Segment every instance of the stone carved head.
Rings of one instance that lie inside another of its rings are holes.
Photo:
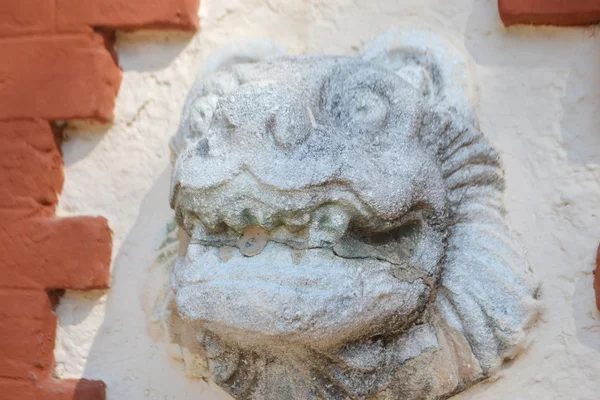
[[[257,42],[224,52],[209,61],[187,97],[179,130],[170,144],[176,156],[170,198],[179,226],[186,237],[170,278],[174,297],[170,337],[195,355],[198,365],[207,369],[212,379],[236,399],[435,399],[447,397],[489,376],[522,348],[526,332],[537,317],[537,288],[524,258],[512,240],[502,201],[504,179],[498,156],[479,131],[474,113],[468,59],[445,38],[425,31],[397,30],[375,39],[356,57],[326,56],[291,56],[270,42]]]

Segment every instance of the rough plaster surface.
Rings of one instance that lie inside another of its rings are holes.
[[[600,388],[600,316],[595,309],[592,282],[600,205],[600,138],[597,134],[600,87],[600,44],[594,29],[515,28],[505,31],[497,16],[496,1],[369,1],[305,2],[251,0],[207,1],[201,6],[202,28],[198,36],[153,35],[151,42],[143,34],[121,35],[117,46],[125,74],[115,109],[116,123],[103,129],[85,127],[69,130],[69,139],[63,145],[67,177],[60,204],[59,215],[98,213],[107,216],[115,233],[112,289],[108,293],[86,294],[67,293],[58,310],[60,321],[56,350],[60,376],[103,379],[108,385],[108,399],[227,399],[226,395],[214,386],[184,377],[184,364],[173,360],[159,329],[149,329],[144,304],[153,276],[147,272],[156,254],[157,239],[172,215],[168,205],[170,165],[166,142],[176,130],[185,95],[192,83],[199,64],[216,48],[228,42],[255,36],[274,38],[294,53],[352,54],[371,38],[401,23],[436,27],[458,40],[473,57],[478,86],[480,127],[503,158],[507,181],[506,202],[512,227],[521,238],[534,273],[541,282],[546,310],[528,350],[496,375],[494,384],[482,383],[456,397],[462,399],[595,398]]]

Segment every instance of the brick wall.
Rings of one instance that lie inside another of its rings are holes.
[[[54,360],[53,353],[57,320],[53,310],[63,289],[83,290],[108,288],[110,282],[111,232],[106,219],[99,217],[56,218],[54,214],[64,178],[60,146],[61,132],[53,124],[54,120],[83,119],[106,121],[112,120],[114,102],[122,78],[112,47],[115,29],[161,28],[187,30],[197,30],[198,0],[1,0],[0,5],[0,312],[0,398],[26,400],[105,399],[105,385],[102,381],[79,380],[59,381],[53,377]]]
[[[542,25],[573,26],[594,24],[600,22],[600,0],[498,0],[498,6],[500,15],[505,25],[525,24]]]

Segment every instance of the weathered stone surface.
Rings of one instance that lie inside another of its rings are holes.
[[[489,376],[521,349],[527,330],[538,316],[537,287],[528,266],[511,237],[502,200],[504,180],[498,156],[479,132],[473,110],[467,58],[442,37],[424,31],[394,31],[375,40],[357,57],[290,56],[271,43],[260,42],[231,49],[210,60],[187,98],[179,131],[170,144],[176,156],[170,199],[179,225],[189,237],[170,275],[173,294],[171,335],[215,381],[237,399],[441,399]]]

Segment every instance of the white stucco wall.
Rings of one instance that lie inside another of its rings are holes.
[[[501,153],[505,166],[508,186],[506,200],[512,225],[522,240],[535,273],[542,283],[546,314],[533,332],[531,347],[498,375],[496,382],[483,383],[460,395],[459,399],[595,399],[600,397],[600,314],[595,308],[592,287],[595,249],[600,238],[600,33],[594,28],[503,28],[497,13],[496,0],[204,0],[201,8],[202,28],[195,36],[172,33],[120,34],[117,48],[125,75],[115,108],[116,120],[110,127],[82,126],[70,129],[63,148],[67,174],[58,215],[106,215],[114,232],[113,288],[106,293],[67,293],[57,311],[60,319],[55,353],[61,377],[101,378],[108,384],[108,400],[136,399],[228,399],[215,387],[185,378],[182,364],[168,356],[164,340],[151,338],[143,309],[146,272],[155,257],[155,245],[171,214],[167,201],[170,167],[167,140],[176,128],[183,99],[201,62],[216,48],[230,41],[264,36],[281,42],[291,53],[352,53],[368,40],[396,25],[434,26],[464,45],[474,60],[480,101],[478,111],[482,130]]]

